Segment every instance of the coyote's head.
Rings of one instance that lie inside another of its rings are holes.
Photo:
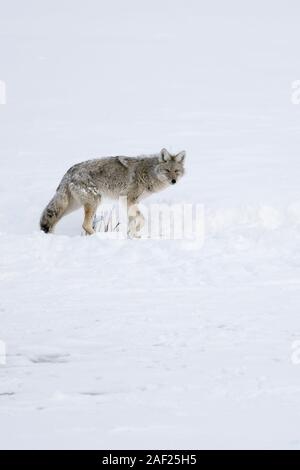
[[[162,149],[159,155],[159,163],[156,168],[156,171],[158,179],[163,182],[167,182],[170,184],[175,184],[184,174],[184,169],[185,151],[181,151],[180,153],[172,155],[165,149]]]

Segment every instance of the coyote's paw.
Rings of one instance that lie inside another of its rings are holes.
[[[136,232],[128,231],[128,235],[127,233],[129,239],[139,239],[141,238],[141,234],[138,232]]]
[[[89,226],[84,226],[83,224],[84,235],[92,235],[96,233],[94,229],[93,228]]]

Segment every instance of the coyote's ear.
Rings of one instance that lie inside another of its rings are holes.
[[[185,159],[186,153],[185,151],[182,151],[175,156],[175,161],[179,163],[183,163]]]
[[[163,148],[160,152],[159,160],[162,162],[166,162],[170,160],[171,158],[171,156],[168,151],[164,148]]]

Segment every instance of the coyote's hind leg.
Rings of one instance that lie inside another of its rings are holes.
[[[91,235],[95,233],[95,231],[93,228],[93,220],[97,210],[98,204],[95,204],[87,203],[85,204],[84,205],[84,219],[82,227],[88,235]]]
[[[87,182],[86,184],[70,183],[70,189],[73,196],[78,203],[83,206],[84,210],[84,220],[82,226],[86,233],[86,234],[91,235],[95,233],[93,226],[93,219],[96,213],[98,207],[101,201],[101,197],[98,190],[94,184],[86,178]]]

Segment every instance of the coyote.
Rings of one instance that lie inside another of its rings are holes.
[[[171,155],[166,149],[162,149],[158,154],[148,155],[143,155],[136,157],[116,156],[90,160],[72,166],[64,176],[59,185],[54,196],[43,212],[40,221],[40,227],[45,233],[52,232],[57,222],[64,216],[82,206],[84,210],[84,219],[82,227],[88,235],[94,234],[93,219],[103,196],[117,200],[121,196],[127,197],[128,223],[128,234],[132,236],[138,236],[138,232],[143,228],[144,218],[137,205],[140,200],[166,188],[171,184],[175,184],[184,174],[185,151]]]

